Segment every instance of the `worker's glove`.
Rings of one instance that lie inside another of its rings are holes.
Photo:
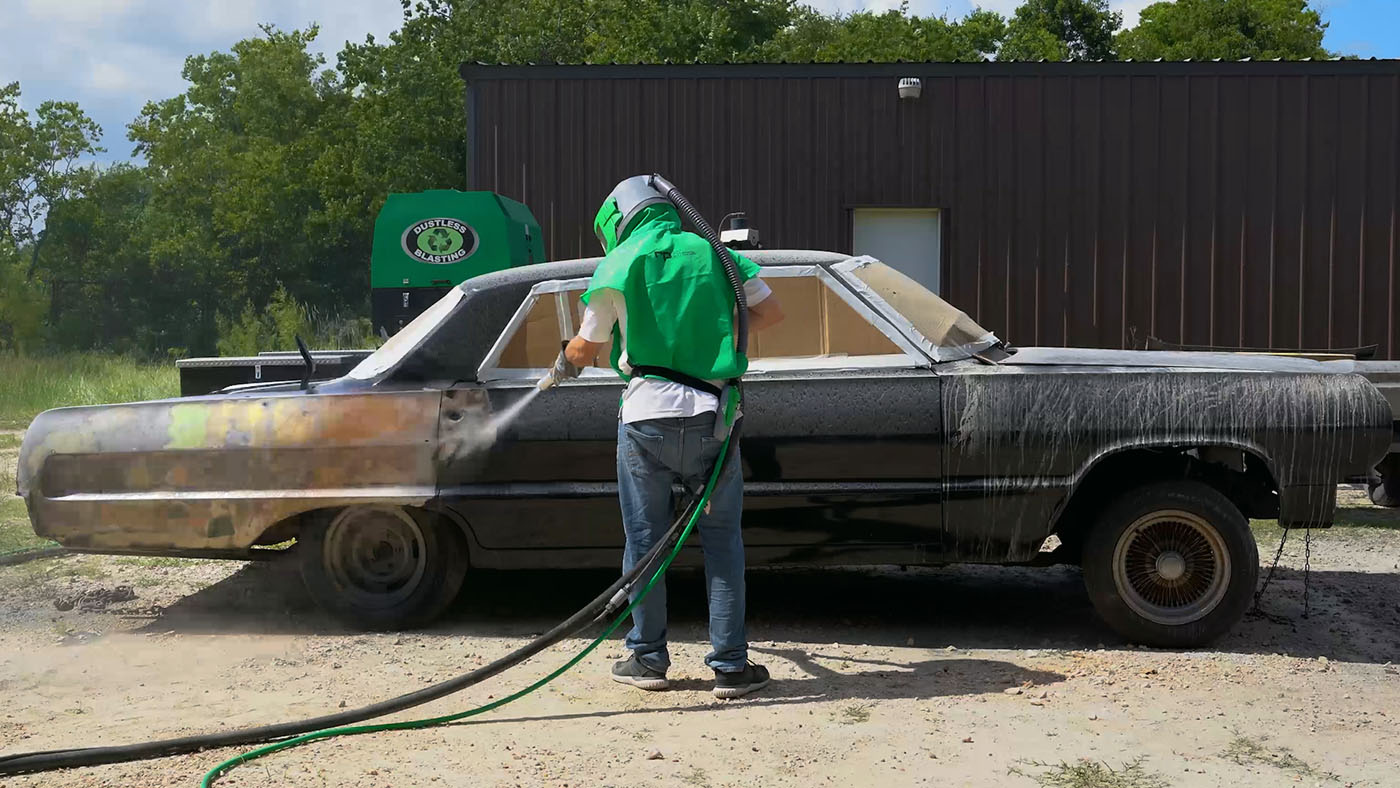
[[[547,389],[566,379],[578,378],[583,370],[568,361],[564,348],[567,348],[567,342],[563,342],[561,351],[549,373],[537,385],[542,389]]]
[[[560,353],[556,360],[551,374],[555,375],[560,380],[577,378],[581,375],[582,369],[569,361],[565,351],[561,349]]]

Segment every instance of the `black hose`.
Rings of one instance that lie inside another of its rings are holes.
[[[632,585],[639,578],[648,577],[660,558],[669,552],[692,513],[698,498],[693,498],[665,534],[639,562],[582,609],[541,636],[511,653],[473,671],[413,692],[360,708],[303,720],[244,729],[118,746],[63,749],[0,756],[0,776],[123,762],[191,753],[214,748],[264,743],[324,729],[348,725],[412,708],[460,691],[505,671],[571,635],[613,615],[624,607]]]
[[[747,301],[740,272],[731,250],[722,243],[718,234],[705,220],[701,214],[676,187],[658,173],[651,176],[653,186],[666,196],[683,216],[689,220],[699,233],[712,246],[722,265],[725,275],[734,291],[737,306],[736,325],[736,349],[739,354],[747,354],[748,327]],[[721,412],[725,406],[721,404]]]

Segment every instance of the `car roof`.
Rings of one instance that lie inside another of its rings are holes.
[[[469,293],[514,286],[526,283],[532,286],[538,282],[559,279],[570,279],[590,276],[603,257],[599,256],[521,266],[484,274],[465,281],[457,287]],[[761,266],[792,265],[817,265],[828,266],[850,259],[849,255],[832,252],[809,250],[741,250],[740,254]]]

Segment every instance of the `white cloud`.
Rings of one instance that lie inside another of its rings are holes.
[[[260,35],[259,23],[271,23],[285,30],[303,29],[316,22],[322,27],[314,47],[331,62],[347,40],[361,42],[368,33],[382,41],[401,24],[402,8],[399,0],[0,0],[0,41],[0,81],[20,80],[24,106],[33,107],[47,100],[75,100],[107,131],[103,141],[113,159],[123,159],[131,149],[124,139],[126,128],[147,101],[169,98],[186,88],[180,74],[185,56],[229,49],[237,40]]]
[[[1122,13],[1124,30],[1137,25],[1142,9],[1160,0],[1115,0],[1111,4],[1116,10]]]
[[[121,66],[108,61],[104,61],[93,64],[86,84],[94,90],[103,93],[128,93],[137,85],[137,81],[132,74]]]
[[[56,22],[87,27],[105,26],[131,13],[136,4],[135,0],[27,0],[25,7],[28,16],[42,22]]]

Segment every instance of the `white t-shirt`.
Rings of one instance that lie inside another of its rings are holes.
[[[717,410],[717,400],[715,396],[673,381],[638,377],[632,379],[623,395],[621,419],[625,423],[661,418],[689,417]],[[627,325],[626,303],[622,292],[608,288],[596,291],[590,298],[578,334],[588,342],[605,343],[611,339],[614,323],[619,327],[621,336],[625,337]],[[771,295],[771,288],[756,276],[745,283],[744,288],[748,305],[760,303]],[[631,369],[624,344],[618,365],[628,373]],[[709,381],[719,388],[724,381]]]

